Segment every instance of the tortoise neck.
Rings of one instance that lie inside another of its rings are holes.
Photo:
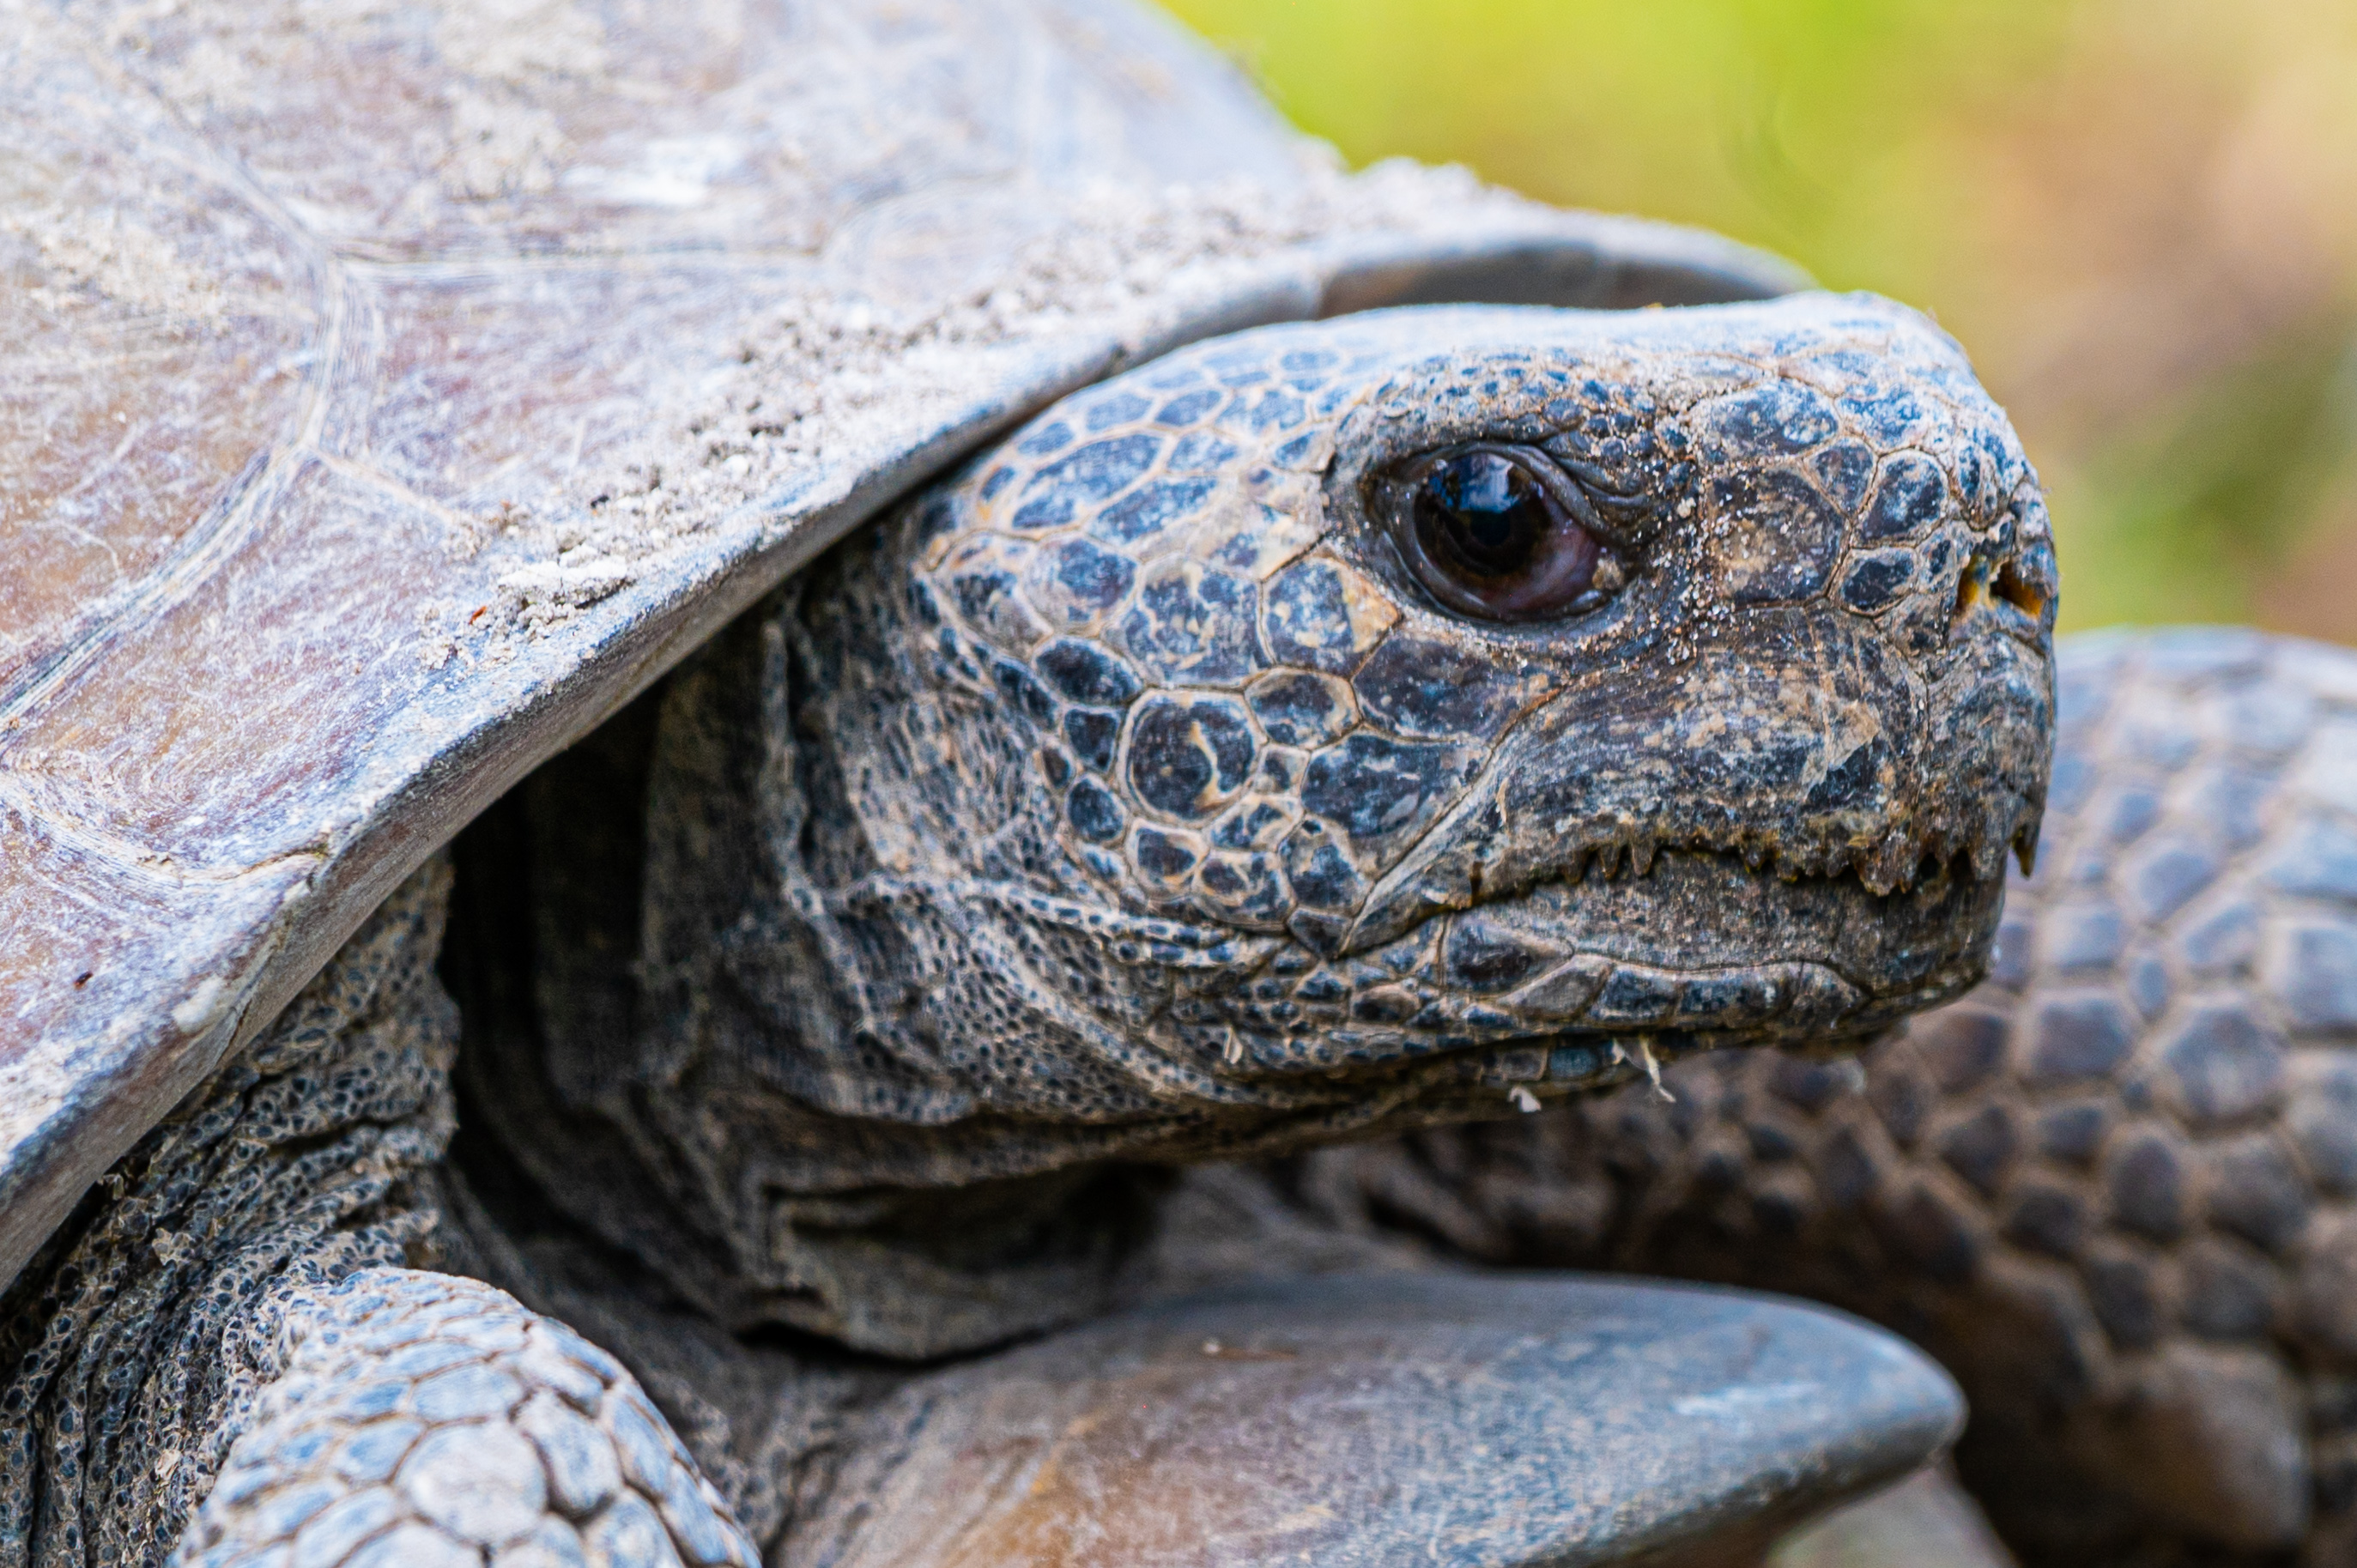
[[[460,1131],[451,1160],[517,1243],[584,1231],[622,1273],[648,1276],[738,1334],[783,1326],[886,1356],[929,1357],[979,1348],[1104,1310],[1148,1233],[1162,1175],[1099,1157],[1053,1127],[940,1114],[948,1101],[909,1065],[963,1047],[876,1017],[874,966],[927,961],[919,955],[848,955],[778,911],[796,904],[771,854],[800,841],[727,816],[758,807],[755,784],[718,786],[761,765],[746,744],[757,728],[716,714],[706,660],[626,711],[484,814],[456,843],[457,886],[439,971],[465,1021],[457,1072]],[[944,945],[929,961],[954,966],[974,961],[964,946]]]

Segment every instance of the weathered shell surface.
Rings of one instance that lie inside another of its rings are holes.
[[[0,591],[0,1283],[136,1134],[281,1006],[377,901],[462,821],[819,549],[972,443],[1108,368],[1232,326],[1412,299],[1488,298],[1613,306],[1756,296],[1796,281],[1781,265],[1702,235],[1536,208],[1432,170],[1340,176],[1207,54],[1114,0],[899,0],[802,7],[774,0],[252,3],[17,3],[0,46],[0,525],[11,548]]]

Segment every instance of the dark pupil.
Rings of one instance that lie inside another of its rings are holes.
[[[1415,499],[1416,520],[1426,552],[1480,577],[1504,577],[1524,569],[1553,521],[1554,507],[1544,490],[1520,466],[1495,453],[1477,452],[1455,456],[1437,465],[1427,476]]]

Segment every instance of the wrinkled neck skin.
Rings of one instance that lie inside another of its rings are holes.
[[[528,1138],[544,1187],[737,1326],[780,1321],[902,1354],[958,1348],[1087,1310],[1120,1245],[1066,1224],[1109,1164],[1269,1153],[1379,1129],[1511,1112],[1717,1045],[1854,1043],[1978,980],[1999,911],[2004,855],[2033,846],[2050,742],[2054,565],[2034,476],[1953,343],[1911,314],[1875,300],[1804,296],[1764,305],[1616,314],[1499,308],[1417,309],[1254,332],[1180,353],[1070,397],[957,478],[840,547],[650,698],[619,789],[642,826],[623,852],[632,897],[540,908],[534,989],[554,1100],[610,1126],[631,1151],[627,1179],[568,1178],[559,1140]],[[1572,488],[1607,564],[1577,602],[1519,620],[1451,608],[1404,543],[1415,464],[1475,444],[1514,452]],[[533,832],[550,886],[578,876],[564,824],[577,804],[544,789]],[[878,1289],[984,1302],[918,1322],[873,1307]]]

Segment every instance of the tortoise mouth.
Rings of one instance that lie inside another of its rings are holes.
[[[1969,854],[1952,856],[1905,889],[1876,894],[1854,870],[1813,877],[1758,871],[1732,852],[1686,846],[1657,852],[1646,872],[1552,881],[1432,919],[1380,948],[1340,961],[1351,994],[1319,1047],[1299,1050],[1311,1020],[1293,1015],[1244,1053],[1254,1068],[1409,1069],[1489,1084],[1587,1083],[1625,1076],[1646,1059],[1733,1045],[1825,1045],[1863,1038],[1965,991],[1984,977],[2002,908],[2004,878],[1976,875]]]
[[[1663,1030],[1784,1037],[1873,1027],[1967,990],[1983,976],[2001,909],[2004,879],[1977,875],[1968,854],[1934,863],[1905,888],[1876,893],[1854,869],[1813,877],[1755,868],[1738,854],[1701,845],[1661,850],[1645,872],[1550,881],[1448,918],[1431,972],[1438,984],[1552,1033],[1616,1034]]]

